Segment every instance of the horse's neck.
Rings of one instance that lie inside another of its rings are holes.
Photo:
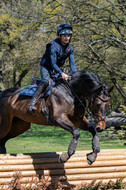
[[[70,83],[70,86],[71,88],[74,92],[79,98],[86,97],[87,97],[86,93],[87,91],[86,87],[83,87],[79,85],[79,83],[75,85],[74,83]]]

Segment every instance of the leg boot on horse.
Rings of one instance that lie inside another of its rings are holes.
[[[95,128],[96,127],[91,126],[90,128],[89,126],[89,131],[91,132],[93,137],[92,142],[92,150],[94,151],[88,154],[87,155],[87,161],[90,166],[94,161],[95,163],[95,161],[97,157],[97,153],[99,153],[100,152],[99,139],[97,132]]]
[[[62,162],[66,162],[75,152],[77,146],[79,135],[80,137],[80,134],[79,130],[75,128],[73,131],[73,139],[72,139],[70,144],[68,148],[68,151],[67,152],[63,152],[60,156],[59,161]]]
[[[34,111],[32,112],[36,111],[36,106],[35,105],[40,97],[41,93],[43,93],[46,89],[46,88],[48,85],[48,83],[44,81],[42,81],[39,85],[36,91],[33,96],[33,97],[29,105],[28,110],[30,112]]]

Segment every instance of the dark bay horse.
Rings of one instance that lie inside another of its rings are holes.
[[[92,148],[93,152],[87,155],[88,164],[92,164],[95,160],[100,149],[99,144],[99,139],[97,133],[96,128],[101,131],[105,129],[105,123],[106,111],[110,105],[110,92],[112,91],[112,87],[110,88],[104,84],[100,82],[97,76],[93,73],[85,71],[79,71],[71,75],[71,80],[67,83],[57,82],[53,88],[50,94],[46,100],[46,106],[49,111],[49,116],[51,121],[51,126],[59,126],[68,131],[72,133],[73,137],[69,146],[67,153],[63,153],[60,158],[60,161],[64,162],[68,160],[70,156],[74,154],[80,134],[78,128],[83,130],[87,130],[91,133],[93,137],[92,142]],[[41,111],[41,103],[39,100],[36,105],[37,111],[33,113],[27,111],[29,103],[32,98],[25,96],[20,96],[19,93],[22,88],[10,88],[0,93],[0,153],[6,153],[5,143],[11,138],[13,138],[19,135],[29,129],[31,123],[42,125],[50,125],[47,121],[46,117]],[[87,101],[89,101],[89,106],[92,113],[94,117],[96,124],[94,127],[88,121],[85,116],[86,108]]]

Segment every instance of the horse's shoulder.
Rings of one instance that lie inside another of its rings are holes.
[[[73,102],[72,103],[74,102],[74,97],[71,90],[70,91],[69,87],[62,83],[61,83],[57,85],[53,87],[53,88],[51,92],[51,96],[53,97],[54,96],[58,99],[69,102],[69,103]]]

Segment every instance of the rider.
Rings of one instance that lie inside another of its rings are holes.
[[[46,45],[46,50],[42,58],[40,63],[41,67],[40,71],[42,80],[35,93],[34,94],[29,106],[28,110],[31,111],[35,111],[36,109],[35,105],[40,96],[41,93],[44,92],[49,83],[49,79],[52,75],[52,72],[58,73],[64,80],[68,80],[69,79],[69,75],[63,72],[60,68],[60,67],[64,65],[66,59],[69,57],[69,62],[70,68],[72,72],[76,72],[77,70],[74,61],[74,52],[72,46],[71,47],[70,42],[72,35],[72,28],[70,25],[66,24],[61,24],[57,29],[57,34],[58,38],[50,42]]]

